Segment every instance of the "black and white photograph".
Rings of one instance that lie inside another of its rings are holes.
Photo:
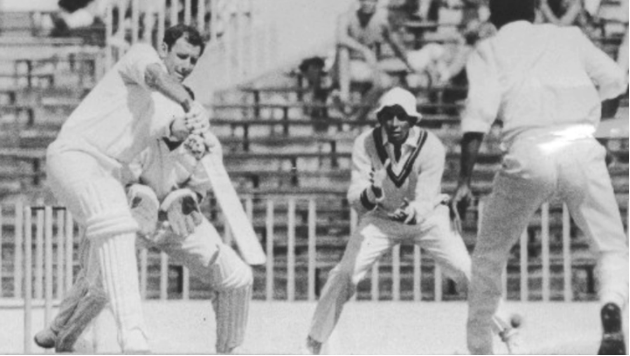
[[[627,355],[629,312],[629,51],[628,42],[629,0],[0,0],[0,355],[41,354],[462,355]]]

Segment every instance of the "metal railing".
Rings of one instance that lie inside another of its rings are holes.
[[[25,206],[20,201],[14,205],[12,216],[10,207],[0,208],[0,229],[2,236],[0,247],[0,265],[3,257],[11,256],[10,250],[3,253],[2,248],[13,250],[13,261],[4,264],[13,265],[12,275],[6,276],[0,269],[0,278],[12,278],[13,292],[0,290],[1,307],[24,307],[24,318],[25,349],[28,354],[31,346],[32,326],[32,312],[34,308],[44,308],[44,322],[47,326],[52,319],[52,309],[71,286],[77,264],[74,257],[81,235],[69,212],[64,207],[50,206]],[[327,247],[318,242],[317,230],[318,224],[316,199],[312,198],[291,198],[285,199],[271,199],[263,200],[256,218],[264,220],[264,247],[268,257],[266,265],[255,268],[263,274],[264,283],[256,283],[254,293],[269,301],[276,300],[275,293],[277,288],[286,289],[286,301],[296,301],[296,281],[303,283],[296,272],[297,268],[306,268],[306,299],[311,302],[317,299],[317,269],[321,268],[323,254],[318,254],[318,248]],[[401,300],[401,267],[412,269],[412,301],[423,301],[423,281],[433,286],[433,291],[429,291],[435,301],[443,301],[444,279],[439,267],[433,262],[433,274],[422,273],[423,262],[427,260],[418,246],[413,246],[412,261],[401,262],[401,245],[397,245],[391,251],[391,300]],[[551,268],[552,254],[550,250],[550,206],[546,203],[541,206],[541,253],[540,257],[542,280],[541,292],[543,301],[551,300]],[[562,301],[573,301],[571,224],[567,207],[562,206]],[[530,257],[528,253],[528,235],[525,231],[520,239],[520,250],[518,258],[520,284],[519,293],[521,302],[530,300]],[[159,300],[169,300],[169,257],[163,252],[159,254]],[[142,296],[146,299],[149,286],[149,269],[148,252],[146,248],[139,251],[140,286]],[[378,301],[383,293],[379,285],[381,264],[377,262],[370,271],[370,300]],[[286,242],[282,241],[282,247],[286,246],[286,256],[276,256],[275,251],[280,239],[275,237],[279,220],[286,222]],[[181,279],[182,299],[191,299],[191,275],[183,266]],[[275,271],[279,260],[286,261],[286,286],[277,285]],[[352,234],[357,226],[358,218],[354,210],[349,210],[348,231]],[[244,201],[245,209],[250,219],[254,218],[254,200],[248,196]],[[296,230],[299,218],[306,216],[306,236],[298,236]],[[299,263],[296,255],[297,243],[306,244],[306,258],[301,254]],[[226,243],[231,244],[232,238],[229,229],[224,228],[223,235]],[[286,204],[286,216],[277,213],[277,207]],[[508,295],[508,282],[504,279],[504,295]],[[483,210],[483,200],[478,205],[478,211]],[[325,265],[330,266],[330,258],[326,258]],[[297,212],[298,203],[302,209]]]

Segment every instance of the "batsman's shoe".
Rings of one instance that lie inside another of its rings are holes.
[[[232,348],[224,353],[222,354],[230,355],[245,355],[256,354],[256,352],[253,352],[248,349],[243,347],[244,346],[239,346]],[[222,353],[217,352],[217,354],[221,354]]]
[[[57,338],[57,334],[51,328],[47,328],[40,331],[35,335],[34,340],[36,344],[40,347],[45,349],[49,349],[55,347],[56,342]]]
[[[306,350],[305,354],[318,355],[321,353],[323,344],[309,336],[307,339],[306,344]]]
[[[516,328],[509,328],[499,333],[499,337],[500,337],[502,341],[506,346],[509,354],[520,354],[519,350],[521,345],[520,336],[520,331]]]
[[[510,318],[511,327],[507,328],[498,334],[499,336],[506,346],[509,354],[521,354],[522,343],[520,329],[522,327],[523,317],[519,314],[513,314]]]
[[[602,307],[601,312],[601,317],[603,329],[603,335],[600,347],[598,353],[600,355],[626,355],[626,347],[622,327],[621,311],[619,307],[611,302]]]

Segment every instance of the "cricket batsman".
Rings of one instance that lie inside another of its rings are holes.
[[[121,179],[121,169],[155,140],[163,137],[184,140],[194,130],[206,131],[209,124],[209,117],[203,106],[192,99],[181,83],[191,72],[205,46],[198,31],[191,26],[177,25],[166,30],[163,42],[157,51],[147,44],[135,44],[104,77],[74,111],[64,124],[56,140],[48,147],[46,164],[48,183],[56,198],[67,207],[85,232],[85,239],[90,240],[90,256],[86,274],[89,288],[102,289],[105,297],[111,306],[118,330],[118,341],[123,352],[147,352],[149,348],[142,313],[135,253],[135,241],[138,225],[131,213]],[[174,102],[173,111],[155,110],[155,95],[161,95]]]
[[[200,212],[199,203],[211,188],[205,169],[181,142],[174,142],[167,139],[158,139],[129,166],[127,194],[132,213],[140,228],[138,245],[158,248],[166,253],[175,261],[187,267],[196,276],[208,283],[214,291],[213,306],[216,318],[217,330],[216,352],[224,354],[230,353],[243,343],[245,333],[253,279],[251,268],[242,261],[231,247],[222,242],[216,230]],[[88,286],[84,283],[77,283],[62,303],[61,311],[49,327],[36,335],[36,340],[47,341],[46,346],[55,347],[57,352],[70,352],[74,343],[92,319],[87,320],[75,310],[87,310],[95,317],[105,305],[94,301],[87,293]],[[206,143],[210,150],[209,154],[223,156],[220,144],[212,134],[205,134]]]
[[[416,107],[416,99],[412,93],[400,88],[393,88],[384,95],[376,112],[379,124],[374,128],[362,134],[355,140],[352,157],[352,176],[347,198],[361,216],[355,233],[351,236],[341,262],[332,269],[314,313],[307,341],[307,347],[312,354],[320,353],[322,345],[327,341],[340,317],[345,304],[356,291],[356,287],[371,267],[386,251],[405,240],[412,241],[430,254],[449,277],[456,281],[459,286],[466,287],[470,278],[470,258],[465,245],[451,218],[446,195],[441,194],[441,182],[445,161],[445,150],[439,139],[433,134],[415,125],[422,118]],[[495,329],[510,348],[515,339],[516,330],[501,318],[495,316]]]

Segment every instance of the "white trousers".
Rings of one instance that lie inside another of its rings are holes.
[[[185,238],[178,236],[170,230],[160,231],[152,241],[142,238],[137,238],[137,247],[155,247],[167,253],[172,260],[187,267],[195,277],[200,278],[211,286],[216,293],[215,300],[225,299],[230,303],[230,307],[223,317],[217,311],[217,351],[228,351],[243,344],[247,322],[247,318],[253,280],[251,268],[241,260],[231,247],[222,242],[218,233],[205,217],[194,232]],[[84,239],[80,244],[79,257],[81,269],[72,287],[64,296],[57,315],[53,321],[50,328],[57,333],[69,326],[65,325],[72,315],[76,306],[84,296],[95,276],[88,275],[88,265],[95,262],[90,255],[90,240]]]
[[[87,276],[93,284],[102,286],[111,305],[118,328],[118,340],[124,352],[148,352],[148,341],[146,336],[139,291],[137,264],[134,247],[137,224],[131,215],[124,190],[117,178],[117,162],[85,146],[87,150],[79,150],[58,140],[49,146],[47,153],[47,170],[48,184],[58,200],[65,205],[85,232],[85,237],[91,240],[90,253],[94,255],[94,262],[87,265]]]
[[[357,284],[364,278],[367,272],[376,261],[387,251],[404,240],[411,240],[426,251],[444,271],[446,275],[455,281],[459,287],[467,287],[470,274],[470,257],[461,236],[454,230],[451,224],[448,207],[440,204],[429,217],[419,225],[412,226],[392,221],[384,217],[369,213],[362,218],[356,231],[351,237],[341,261],[330,273],[316,308],[310,329],[309,336],[315,340],[323,343],[327,341],[339,319],[344,305],[355,292]]]
[[[139,246],[155,247],[165,252],[173,261],[187,267],[193,275],[201,279],[218,291],[250,286],[253,280],[251,269],[233,250],[229,245],[223,243],[217,231],[204,216],[200,225],[196,227],[194,232],[185,238],[180,237],[169,229],[160,233],[158,237],[151,241],[144,239],[139,239]],[[229,277],[218,274],[215,265],[226,265],[233,272]]]
[[[548,136],[544,138],[523,138],[514,143],[503,160],[503,167],[495,178],[493,191],[483,211],[482,223],[472,258],[472,279],[469,291],[468,344],[470,352],[476,354],[491,354],[493,350],[491,331],[491,319],[499,304],[502,292],[501,272],[508,259],[509,251],[524,230],[535,211],[555,193],[566,203],[574,221],[589,239],[598,261],[600,288],[599,294],[602,303],[613,302],[623,308],[628,297],[628,245],[609,175],[604,161],[605,150],[593,137],[576,140],[564,140]]]

